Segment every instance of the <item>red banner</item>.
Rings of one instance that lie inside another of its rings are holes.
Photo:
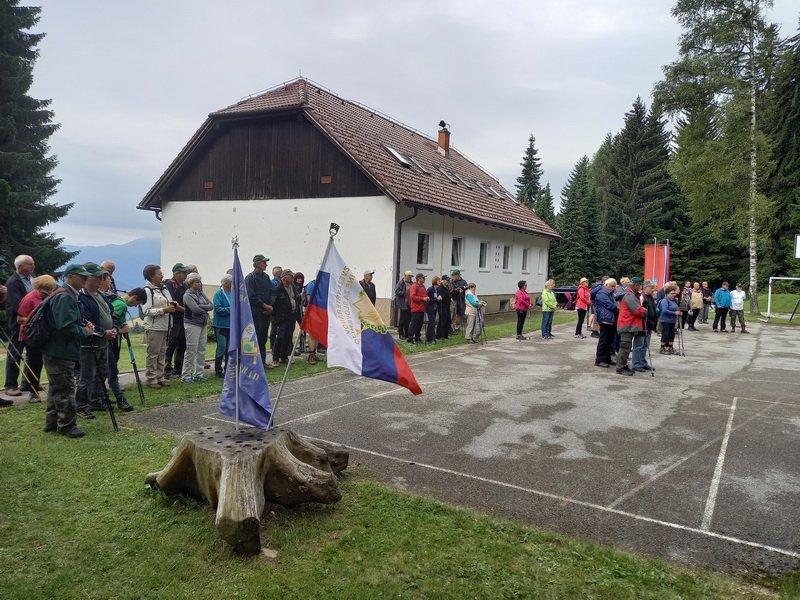
[[[644,279],[649,280],[654,280],[658,282],[658,288],[662,287],[666,282],[670,280],[670,254],[671,250],[669,244],[652,244],[644,246]]]

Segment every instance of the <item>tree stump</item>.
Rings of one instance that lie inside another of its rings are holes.
[[[184,494],[208,501],[216,511],[216,526],[219,536],[237,552],[253,554],[260,552],[260,518],[267,500],[286,506],[307,502],[332,503],[342,499],[336,475],[347,467],[349,452],[342,446],[311,441],[288,430],[280,429],[265,430],[253,428],[227,431],[219,427],[210,426],[184,435],[166,466],[161,471],[148,474],[145,482],[153,488],[169,494]]]

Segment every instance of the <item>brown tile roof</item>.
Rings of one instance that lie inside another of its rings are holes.
[[[395,201],[459,217],[554,238],[559,235],[528,208],[516,203],[497,179],[452,147],[446,158],[437,151],[437,142],[420,133],[360,104],[342,98],[304,79],[299,79],[209,114],[209,120],[246,116],[299,109],[353,160]],[[152,209],[157,191],[180,163],[180,154],[138,207]],[[387,146],[418,163],[406,168],[388,151]],[[191,150],[191,139],[181,154]],[[448,175],[456,175],[454,183]]]

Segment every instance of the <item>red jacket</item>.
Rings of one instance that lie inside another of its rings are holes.
[[[580,284],[578,288],[577,293],[578,297],[576,303],[576,309],[586,310],[592,304],[590,291],[587,285]]]
[[[646,314],[646,308],[642,306],[638,295],[628,289],[619,304],[619,309],[617,327],[618,331],[623,332],[637,332],[644,331],[644,318]]]
[[[425,300],[429,297],[425,287],[415,282],[408,290],[407,295],[408,304],[412,313],[421,313],[425,312],[427,304]]]

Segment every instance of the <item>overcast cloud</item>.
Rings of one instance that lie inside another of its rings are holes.
[[[638,94],[647,99],[665,64],[675,59],[679,29],[669,12],[672,0],[618,0],[535,2],[415,1],[411,2],[299,1],[295,2],[176,0],[121,2],[52,0],[43,2],[43,17],[37,30],[46,33],[35,72],[34,97],[51,98],[61,128],[52,138],[52,150],[60,159],[56,174],[62,181],[54,201],[76,205],[53,230],[71,244],[102,244],[160,235],[160,228],[152,213],[134,208],[209,112],[258,91],[303,74],[346,98],[355,99],[433,136],[440,118],[451,124],[454,145],[496,175],[512,191],[529,133],[534,132],[545,172],[557,197],[573,164],[584,154],[592,155],[606,133],[620,128],[622,116]],[[771,17],[787,32],[795,31],[798,16],[796,0],[777,0]]]

